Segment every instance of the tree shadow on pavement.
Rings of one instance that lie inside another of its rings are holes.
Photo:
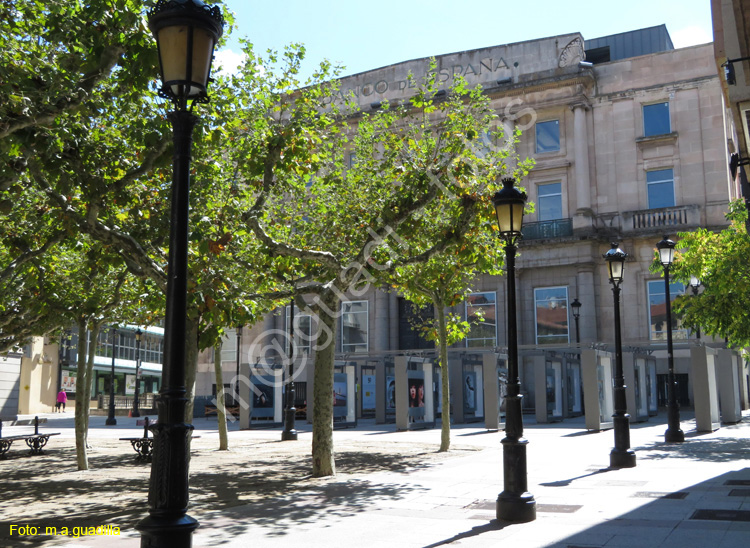
[[[640,460],[661,460],[671,458],[676,458],[714,462],[729,462],[744,459],[750,454],[750,439],[742,438],[716,438],[700,439],[686,435],[686,440],[681,443],[656,442],[634,448]]]
[[[203,543],[212,546],[230,543],[237,537],[262,528],[262,535],[266,537],[282,537],[291,531],[306,527],[326,528],[335,526],[338,521],[356,514],[377,509],[383,502],[418,496],[427,489],[395,483],[377,483],[359,478],[346,481],[328,481],[317,484],[308,484],[285,494],[279,494],[271,499],[261,500],[241,506],[218,511],[210,511],[194,515],[201,523],[200,533],[203,538]]]
[[[257,443],[228,452],[221,452],[210,449],[196,449],[192,455],[189,492],[190,502],[189,515],[216,512],[226,516],[235,506],[245,518],[222,529],[222,537],[231,538],[233,529],[244,533],[246,523],[262,524],[277,535],[283,535],[285,526],[277,525],[292,519],[297,524],[316,520],[321,512],[327,517],[344,516],[374,508],[378,501],[399,499],[416,494],[414,488],[393,483],[381,484],[368,481],[366,475],[379,472],[408,474],[414,471],[431,467],[445,458],[428,445],[365,447],[351,446],[336,452],[337,478],[311,478],[312,463],[307,446],[280,448],[272,443]],[[90,471],[77,471],[75,450],[71,448],[55,448],[32,458],[22,454],[0,461],[0,475],[3,479],[3,496],[0,502],[0,546],[38,547],[55,537],[41,535],[9,538],[9,524],[26,524],[45,528],[116,526],[123,532],[132,531],[135,525],[148,514],[148,487],[151,464],[135,462],[135,452],[127,445],[112,445],[98,454],[95,449],[89,456]],[[341,481],[349,475],[353,479]]]

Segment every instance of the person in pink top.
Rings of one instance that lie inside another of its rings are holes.
[[[56,408],[59,413],[62,406],[62,412],[65,412],[65,408],[67,400],[67,395],[63,388],[61,389],[59,393],[57,395],[57,400]]]

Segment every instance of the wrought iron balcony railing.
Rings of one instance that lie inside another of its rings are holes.
[[[558,220],[543,221],[525,224],[522,228],[523,236],[525,240],[529,240],[550,239],[568,237],[572,236],[573,232],[572,219],[556,219]]]

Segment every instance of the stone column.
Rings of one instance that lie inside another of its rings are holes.
[[[597,306],[595,292],[595,287],[593,265],[586,265],[580,266],[577,274],[576,293],[571,298],[577,298],[581,303],[579,323],[581,344],[585,344],[591,342],[598,341]],[[571,340],[575,340],[575,335],[574,331],[575,327],[574,322],[571,326]]]
[[[373,351],[380,352],[389,350],[389,341],[390,337],[389,328],[389,314],[390,304],[389,293],[378,289],[375,296],[375,329],[373,341]]]
[[[283,360],[288,350],[288,338],[279,333],[287,333],[288,326],[286,324],[286,306],[279,306],[274,312],[274,320],[276,333],[271,337],[271,345],[274,338],[279,349],[285,349],[282,353],[276,352],[270,353],[265,357],[270,358],[274,356],[279,360]]]
[[[504,134],[502,140],[497,144],[501,148],[507,148],[511,150],[511,156],[507,158],[508,174],[510,175],[517,165],[512,153],[515,151],[515,145],[513,144],[514,138],[515,124],[513,120],[505,117],[502,122],[502,126]]]
[[[586,114],[589,107],[585,104],[579,103],[571,107],[574,115],[574,133],[573,138],[576,208],[573,220],[573,227],[575,232],[582,231],[586,232],[592,230],[592,219],[593,215],[590,196],[591,186],[589,171],[588,136]]]
[[[394,290],[390,290],[389,294],[389,350],[399,350],[399,332],[398,295]]]

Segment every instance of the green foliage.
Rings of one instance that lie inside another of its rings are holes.
[[[452,314],[448,314],[446,318],[447,330],[446,345],[450,346],[459,342],[464,339],[469,334],[471,326],[467,321],[462,320],[460,315]],[[437,347],[441,344],[439,329],[434,320],[430,320],[417,327],[426,340],[435,341]]]
[[[714,232],[704,229],[679,234],[678,252],[671,270],[671,277],[688,285],[691,276],[697,276],[704,288],[698,296],[684,295],[675,300],[674,310],[683,315],[685,325],[699,326],[703,332],[721,338],[727,338],[731,345],[741,347],[750,345],[750,320],[747,311],[750,304],[750,293],[747,288],[750,281],[747,266],[747,258],[750,254],[750,238],[746,229],[747,213],[744,203],[738,200],[731,203],[727,218],[731,223],[729,227],[719,232]]]

